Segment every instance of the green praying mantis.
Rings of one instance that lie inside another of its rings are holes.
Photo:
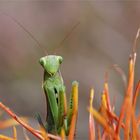
[[[49,56],[42,57],[39,61],[42,66],[44,70],[44,75],[43,88],[46,96],[47,104],[47,114],[46,123],[45,127],[47,131],[56,134],[56,133],[60,134],[62,127],[65,131],[65,134],[68,135],[72,119],[72,116],[75,112],[74,107],[74,96],[75,92],[73,89],[73,93],[71,95],[70,100],[68,113],[67,110],[65,88],[62,77],[59,71],[60,71],[60,66],[63,60],[64,59],[60,56],[52,55],[47,55]],[[72,84],[73,88],[78,87],[78,84],[75,80]],[[42,124],[42,123],[43,122],[39,123]]]
[[[44,125],[43,122],[39,114],[36,115],[36,117],[39,123],[46,131],[46,132],[51,133],[58,135],[60,135],[63,129],[64,131],[66,136],[68,136],[68,139],[71,140],[73,139],[75,131],[76,125],[77,116],[78,112],[78,82],[76,81],[75,80],[72,84],[72,89],[69,103],[69,107],[67,109],[66,91],[65,86],[63,81],[63,77],[61,76],[60,69],[61,64],[63,60],[64,59],[60,56],[56,55],[47,55],[41,58],[40,58],[39,62],[43,68],[44,70],[43,87],[46,98],[47,109],[46,122]],[[41,46],[38,40],[16,19],[6,14],[9,17],[21,27],[38,45],[39,46]],[[77,26],[77,25],[73,27],[71,31]]]

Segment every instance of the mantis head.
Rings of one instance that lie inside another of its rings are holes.
[[[53,55],[50,55],[40,58],[39,62],[45,70],[47,72],[51,75],[55,75],[58,71],[63,60],[64,59],[60,56]]]

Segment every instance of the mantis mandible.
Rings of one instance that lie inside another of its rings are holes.
[[[66,94],[65,90],[65,86],[60,71],[60,67],[63,60],[64,59],[60,56],[56,55],[47,55],[41,58],[40,58],[39,62],[43,68],[44,70],[43,87],[46,98],[47,110],[46,120],[46,124],[44,125],[39,114],[36,116],[41,127],[45,128],[47,132],[55,134],[60,134],[62,129],[63,130],[65,131],[65,135],[69,136],[69,139],[71,139],[72,135],[74,136],[78,111],[78,82],[76,81],[75,80],[72,84],[72,90],[70,98],[68,110],[67,107]],[[9,16],[10,15],[4,14],[7,15],[9,17],[21,27],[38,45],[38,46],[42,47],[41,46],[39,42],[18,20],[13,17]],[[71,31],[76,27],[79,23],[73,27]],[[62,43],[66,38],[62,40],[61,45]],[[68,37],[69,33],[66,37]]]

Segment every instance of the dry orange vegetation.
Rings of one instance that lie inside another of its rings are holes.
[[[89,132],[90,138],[92,140],[96,139],[101,140],[119,140],[121,139],[120,134],[120,130],[123,129],[123,133],[124,137],[125,140],[139,140],[140,138],[139,125],[140,127],[140,113],[137,117],[135,113],[137,98],[139,93],[140,87],[140,81],[136,84],[136,89],[134,89],[134,77],[135,71],[136,53],[137,41],[139,37],[139,34],[140,30],[138,30],[134,43],[132,54],[130,54],[129,65],[129,69],[128,80],[126,90],[123,101],[120,111],[119,116],[116,115],[114,111],[115,107],[111,105],[110,101],[108,85],[107,79],[106,82],[105,80],[101,103],[100,109],[98,112],[92,105],[94,95],[93,90],[91,90],[90,103],[89,111],[90,113],[89,124],[90,134]],[[97,122],[97,124],[95,128],[94,122],[94,118]],[[99,126],[99,125],[102,127],[102,133]],[[124,76],[122,72],[118,71],[122,74],[122,78]],[[95,132],[97,133],[95,136]]]

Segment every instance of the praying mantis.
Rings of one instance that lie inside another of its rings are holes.
[[[42,87],[43,87],[46,99],[47,108],[46,123],[44,124],[39,114],[36,115],[36,117],[41,127],[43,127],[46,131],[47,132],[58,135],[60,135],[63,130],[66,136],[68,136],[68,139],[71,140],[73,139],[75,131],[76,125],[77,116],[78,112],[78,82],[76,81],[75,80],[72,84],[72,89],[69,103],[69,107],[67,109],[66,91],[65,86],[63,81],[63,77],[61,76],[60,69],[61,64],[63,61],[63,60],[62,56],[54,55],[48,55],[48,54],[45,56],[40,58],[39,62],[43,68],[44,72],[43,84]],[[15,22],[39,45],[37,46],[41,46],[38,40],[16,19],[6,14],[6,16],[10,17],[14,22]],[[74,29],[77,25],[72,28]]]
[[[66,135],[70,134],[69,133],[70,125],[71,125],[72,115],[77,112],[74,112],[74,107],[75,95],[73,95],[75,91],[73,90],[70,98],[69,109],[68,114],[67,111],[65,88],[61,74],[59,73],[61,64],[63,59],[61,56],[51,55],[47,55],[49,56],[42,57],[39,61],[42,66],[44,70],[44,77],[43,86],[46,97],[47,103],[47,114],[46,123],[47,121],[45,128],[46,128],[48,132],[55,133],[60,133],[62,128],[65,130]],[[78,86],[78,84],[75,80],[72,84],[73,88],[77,88]],[[42,123],[43,122],[39,123],[42,124]]]

